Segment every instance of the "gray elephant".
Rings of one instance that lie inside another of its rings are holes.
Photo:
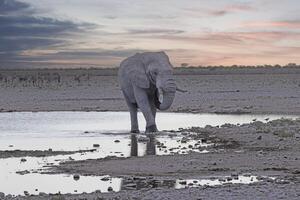
[[[119,83],[130,112],[131,122],[131,133],[139,133],[137,114],[137,109],[139,108],[145,117],[146,123],[146,133],[158,131],[155,120],[156,113],[156,109],[163,110],[167,110],[171,105],[174,99],[176,91],[176,84],[172,72],[173,68],[166,53],[162,52],[147,52],[143,53],[138,53],[128,58],[121,62],[118,74]]]

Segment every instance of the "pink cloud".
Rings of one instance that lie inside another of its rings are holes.
[[[300,20],[293,20],[289,21],[262,21],[246,22],[241,25],[242,27],[259,28],[293,28],[291,29],[298,28],[296,29],[300,28]]]

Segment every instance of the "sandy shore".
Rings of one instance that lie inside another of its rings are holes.
[[[203,128],[182,129],[178,133],[190,139],[202,138],[217,145],[211,146],[208,154],[191,153],[186,155],[173,155],[159,156],[149,155],[141,157],[118,158],[112,157],[102,159],[65,162],[56,167],[52,168],[51,173],[77,174],[81,176],[90,175],[94,176],[105,175],[127,179],[164,180],[187,179],[199,179],[216,177],[233,176],[240,174],[250,174],[260,177],[262,181],[248,185],[236,184],[229,184],[221,186],[178,189],[164,187],[126,190],[108,193],[95,192],[87,194],[42,194],[35,196],[18,196],[13,199],[182,199],[300,199],[300,121],[279,119],[265,123],[255,122],[249,124],[235,125],[226,124],[219,127],[207,126]],[[177,94],[175,101],[170,111],[174,112],[211,113],[228,113],[241,114],[245,113],[264,114],[293,114],[300,115],[300,69],[291,69],[240,69],[236,71],[223,69],[187,70],[177,70],[175,75],[178,86],[187,90],[187,93]],[[55,70],[9,71],[0,71],[0,112],[29,111],[122,111],[127,109],[118,85],[114,70]],[[6,152],[2,151],[0,158],[31,156],[50,156],[60,152],[38,152],[30,151]],[[0,193],[0,199],[11,199],[13,196]],[[265,176],[275,178],[261,178]]]

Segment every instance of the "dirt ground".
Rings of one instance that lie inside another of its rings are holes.
[[[185,155],[173,155],[159,156],[149,155],[141,157],[118,158],[112,157],[103,159],[65,162],[52,169],[50,173],[61,173],[85,175],[107,175],[126,179],[138,178],[158,180],[191,179],[198,179],[249,174],[260,177],[261,181],[247,185],[239,184],[228,184],[220,186],[206,186],[194,188],[176,189],[169,187],[164,187],[124,190],[119,192],[103,193],[99,192],[79,194],[54,195],[42,193],[36,196],[14,196],[0,193],[0,199],[142,199],[300,199],[300,120],[287,120],[283,119],[271,121],[266,119],[265,123],[254,121],[248,124],[236,125],[226,124],[218,127],[206,126],[205,128],[195,127],[188,129],[183,128],[178,133],[190,137],[191,139],[202,138],[217,145],[211,146],[209,153],[192,153]],[[245,113],[266,114],[300,114],[300,81],[298,73],[278,74],[255,74],[181,75],[176,75],[177,84],[182,88],[187,89],[187,93],[177,95],[171,111],[178,112],[191,112],[230,113],[241,114]],[[85,111],[127,110],[126,106],[119,90],[116,77],[110,76],[91,75],[85,79],[76,80],[74,75],[64,74],[60,81],[56,79],[44,82],[39,86],[29,82],[3,84],[0,88],[1,97],[0,102],[2,112],[27,111],[78,110]],[[274,178],[264,178],[265,176]]]
[[[239,69],[236,74],[233,70],[212,70],[214,71],[201,70],[191,71],[187,70],[183,71],[177,71],[175,76],[177,84],[180,88],[186,89],[189,92],[183,93],[177,93],[170,111],[175,112],[210,113],[229,113],[240,114],[244,113],[267,114],[300,114],[300,69],[286,70],[281,72],[276,69],[256,69],[256,71],[243,70]],[[116,76],[114,71],[88,70],[31,70],[27,71],[0,71],[0,112],[25,111],[126,111],[127,107],[120,90]]]

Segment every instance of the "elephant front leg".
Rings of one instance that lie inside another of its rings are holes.
[[[155,121],[155,117],[153,115],[152,108],[151,110],[151,105],[149,101],[147,93],[144,89],[136,87],[134,89],[134,93],[138,106],[143,114],[146,121],[146,133],[153,132],[158,132]]]
[[[137,116],[137,104],[135,103],[131,103],[126,94],[124,93],[123,92],[128,108],[129,108],[131,123],[131,133],[139,133],[138,119]]]

